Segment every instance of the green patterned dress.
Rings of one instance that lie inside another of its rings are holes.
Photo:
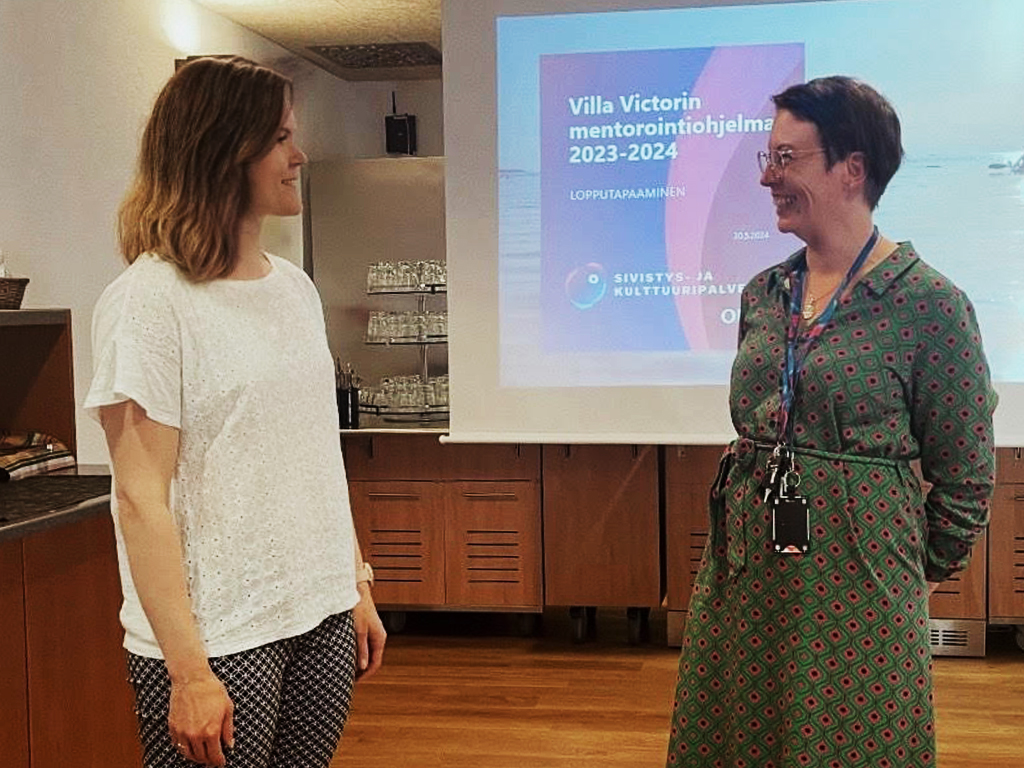
[[[726,451],[710,494],[710,534],[691,599],[673,708],[668,765],[699,768],[916,768],[935,765],[926,581],[941,581],[967,566],[973,544],[987,525],[994,480],[994,449],[991,418],[996,402],[971,303],[948,279],[927,266],[906,242],[860,280],[842,303],[807,359],[798,387],[794,416],[795,463],[802,479],[799,491],[810,503],[811,549],[805,556],[776,555],[771,548],[770,517],[763,499],[765,463],[775,439],[788,316],[789,274],[799,255],[754,277],[742,296],[739,346],[732,373],[730,406],[738,438]],[[909,462],[916,458],[932,487],[926,498]]]

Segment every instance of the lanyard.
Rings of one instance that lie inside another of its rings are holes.
[[[790,318],[787,333],[785,367],[781,388],[778,440],[779,444],[792,445],[792,425],[790,419],[794,407],[797,384],[807,357],[833,316],[843,294],[851,281],[861,268],[878,240],[879,232],[876,226],[840,285],[836,289],[826,308],[802,337],[799,333],[803,300],[804,281],[806,274],[806,254],[797,263],[791,276]]]

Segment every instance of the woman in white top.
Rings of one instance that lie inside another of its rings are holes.
[[[85,405],[105,429],[113,467],[112,501],[124,598],[121,615],[146,767],[206,765],[270,768],[328,766],[347,717],[353,678],[372,674],[380,665],[386,637],[371,596],[372,572],[362,561],[353,528],[339,438],[333,367],[318,293],[302,270],[259,249],[262,217],[297,215],[302,207],[296,180],[306,157],[296,145],[291,83],[277,73],[243,59],[203,58],[180,67],[158,96],[143,137],[137,176],[120,212],[120,241],[129,267],[102,293],[93,318],[95,374]]]

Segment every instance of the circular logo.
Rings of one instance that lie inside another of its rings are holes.
[[[565,287],[566,294],[571,303],[579,309],[590,309],[604,297],[607,287],[606,273],[602,265],[591,262],[572,270],[566,278]]]

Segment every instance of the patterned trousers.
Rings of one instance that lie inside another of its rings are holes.
[[[235,654],[209,659],[212,670],[225,686],[234,704],[234,750],[225,750],[228,768],[327,768],[338,745],[348,715],[355,672],[355,633],[351,611],[326,618],[319,626],[306,633]],[[135,690],[137,714],[145,768],[196,768],[174,748],[168,725],[170,682],[164,661],[128,653],[129,680]]]

